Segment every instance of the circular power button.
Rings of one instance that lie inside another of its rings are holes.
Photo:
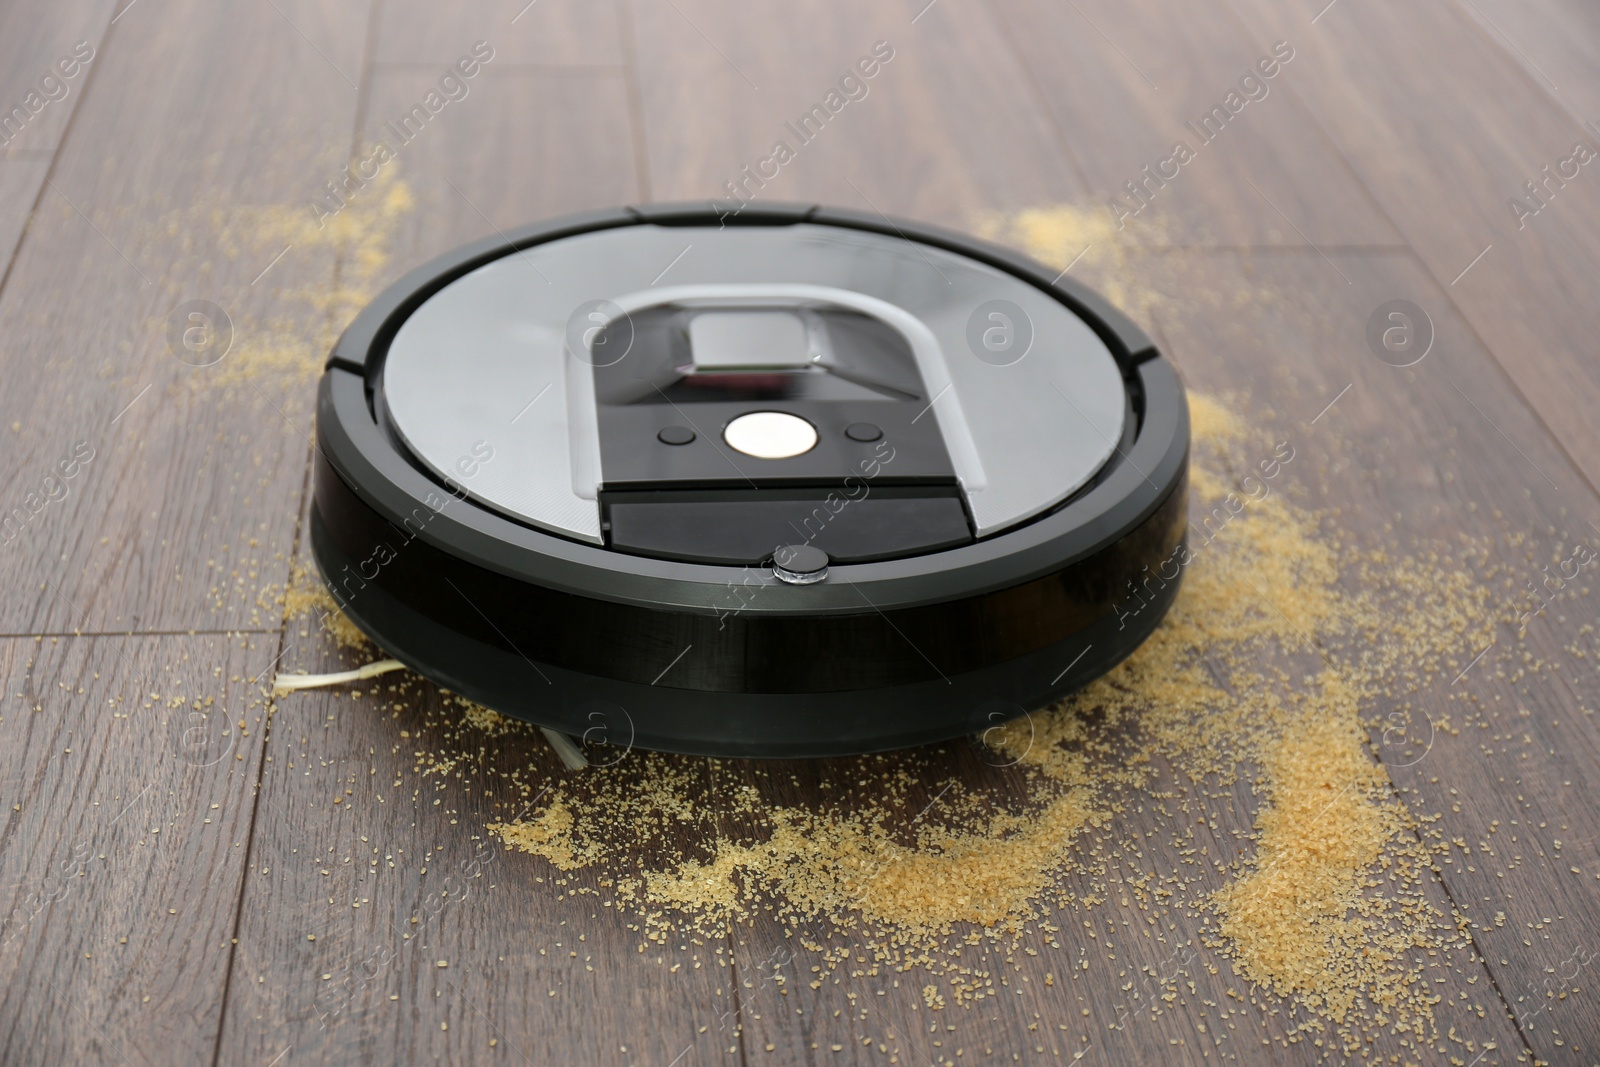
[[[775,549],[773,556],[773,571],[776,578],[788,584],[805,585],[822,581],[827,576],[830,560],[824,551],[809,545],[786,545]]]
[[[818,433],[812,424],[800,416],[778,411],[760,411],[739,416],[727,424],[723,436],[728,445],[744,454],[763,459],[784,459],[802,454],[814,448],[818,441]]]

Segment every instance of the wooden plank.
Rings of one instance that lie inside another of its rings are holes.
[[[17,639],[0,640],[0,667],[5,696],[0,722],[0,797],[4,802],[0,871],[5,913],[0,935],[0,1058],[8,1062],[209,1062],[215,1048],[265,729],[263,695],[249,680],[270,663],[277,642],[212,636]]]
[[[1269,275],[1274,296],[1235,316],[1162,315],[1163,325],[1191,384],[1249,394],[1249,417],[1300,443],[1311,470],[1298,472],[1297,488],[1312,505],[1336,514],[1341,535],[1359,547],[1389,551],[1397,561],[1438,545],[1432,566],[1443,575],[1465,570],[1486,586],[1494,646],[1459,648],[1460,675],[1435,678],[1408,709],[1399,664],[1389,707],[1375,708],[1375,746],[1431,839],[1456,845],[1437,861],[1441,876],[1529,1044],[1543,1062],[1592,1059],[1600,1029],[1592,971],[1582,953],[1600,934],[1593,884],[1600,871],[1600,788],[1584,770],[1600,759],[1600,731],[1592,716],[1600,691],[1591,667],[1593,604],[1572,585],[1522,632],[1515,619],[1535,601],[1527,590],[1580,543],[1594,544],[1600,505],[1537,418],[1505,384],[1501,371],[1444,294],[1409,257],[1332,256],[1352,283],[1347,286],[1318,256],[1214,255],[1197,258],[1189,269],[1225,292],[1255,289]],[[1431,353],[1413,368],[1395,369],[1373,355],[1364,336],[1369,316],[1396,293],[1408,293],[1430,317],[1435,335]],[[1387,721],[1409,731],[1418,742],[1402,753],[1383,742]],[[1487,563],[1469,565],[1478,544],[1486,545]]]
[[[0,158],[24,152],[54,152],[84,91],[114,11],[120,6],[111,0],[68,0],[62,3],[29,9],[17,6],[0,9]]]
[[[662,200],[736,201],[728,183],[758,200],[823,201],[861,210],[907,215],[967,229],[982,213],[1082,197],[1086,192],[1052,125],[1033,97],[990,13],[975,5],[943,4],[913,24],[911,9],[802,3],[764,9],[723,0],[632,6],[642,50],[638,59],[654,195]],[[894,57],[846,87],[860,99],[849,101],[838,86],[881,40]],[[837,113],[796,133],[790,128],[834,91]],[[780,141],[793,156],[787,163],[775,148]]]
[[[1239,32],[1220,1],[1186,5],[1181,19],[1143,5],[1094,0],[1068,5],[1039,0],[1007,0],[998,6],[1017,52],[1035,80],[1092,187],[1096,204],[1111,204],[1123,239],[1140,244],[1323,245],[1382,245],[1402,242],[1345,162],[1311,124],[1294,94],[1282,88],[1295,74],[1294,46],[1264,51]]]
[[[1591,165],[1571,166],[1577,177],[1551,180],[1537,214],[1520,218],[1510,204],[1515,197],[1536,208],[1523,183],[1546,180],[1581,140],[1600,151],[1600,138],[1581,127],[1458,5],[1389,5],[1343,0],[1312,22],[1323,5],[1308,0],[1286,5],[1234,0],[1235,11],[1258,45],[1281,38],[1295,41],[1302,52],[1290,82],[1444,289],[1591,484],[1600,483],[1600,432],[1591,413],[1600,402],[1600,368],[1591,357],[1593,280],[1600,272],[1600,190]]]
[[[271,610],[258,604],[262,587],[284,579],[293,539],[317,370],[342,310],[335,284],[336,230],[318,230],[311,198],[344,167],[353,130],[356,92],[346,78],[360,73],[364,4],[322,9],[306,2],[223,8],[197,3],[134,6],[116,24],[114,42],[96,60],[94,90],[84,101],[0,299],[0,351],[8,386],[0,403],[0,425],[14,428],[2,499],[12,512],[79,440],[95,450],[95,458],[71,485],[69,498],[32,515],[10,547],[14,594],[0,609],[0,632],[179,630],[275,625]],[[175,343],[192,324],[182,306],[195,299],[218,304],[232,320],[233,348],[213,367]]]
[[[446,6],[422,0],[397,0],[383,7],[378,38],[377,59],[380,64],[394,63],[440,65],[453,63],[477,41],[486,41],[494,50],[496,64],[618,65],[622,60],[616,8],[610,3],[575,0],[475,0]]]

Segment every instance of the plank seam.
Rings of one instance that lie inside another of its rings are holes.
[[[237,962],[239,936],[242,931],[242,918],[254,853],[254,837],[259,821],[261,799],[265,789],[265,769],[270,751],[272,731],[271,704],[269,699],[268,724],[262,739],[250,820],[244,843],[244,858],[236,903],[235,916],[221,996],[221,1004],[211,1067],[219,1067],[229,1010],[232,984]],[[370,95],[378,31],[384,0],[371,0],[364,44],[363,59],[346,165],[353,165],[356,159]],[[297,498],[296,520],[291,545],[290,561],[299,559],[305,524],[306,504],[310,492],[315,442],[309,441],[305,456],[301,491]],[[285,655],[290,625],[285,618],[279,629],[278,657]],[[344,259],[344,250],[341,246],[333,267],[333,285],[338,286]]]
[[[264,774],[271,743],[273,702],[269,697],[266,727],[263,734],[259,759],[256,766],[256,779],[249,823],[244,840],[244,853],[236,902],[235,916],[221,992],[221,1008],[218,1019],[212,1063],[213,1067],[219,1065],[231,994],[231,987],[237,960],[239,938],[242,928],[243,909],[249,882],[248,876],[252,867],[254,838],[259,819],[260,802],[265,789]],[[277,662],[285,654],[288,637],[288,626],[286,621],[279,634]],[[308,448],[302,491],[302,498],[310,482],[311,454]],[[291,559],[298,555],[302,524],[298,516],[293,541],[295,552]]]
[[[97,39],[99,47],[86,75],[81,91],[69,110],[67,120],[54,148],[50,150],[32,150],[39,155],[48,157],[49,162],[33,203],[26,214],[15,246],[0,275],[0,298],[4,295],[14,268],[31,231],[32,223],[42,204],[46,189],[50,188],[64,147],[73,129],[84,102],[88,97],[109,48],[115,18],[107,22]],[[15,158],[26,158],[30,153],[17,151]]]

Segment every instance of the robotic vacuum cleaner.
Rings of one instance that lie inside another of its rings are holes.
[[[1153,630],[1176,594],[1182,570],[1189,432],[1186,396],[1171,366],[1136,325],[1093,292],[1014,252],[929,226],[811,205],[750,207],[734,217],[699,206],[652,205],[549,221],[456,250],[407,275],[361,312],[335,346],[320,385],[311,540],[323,576],[340,607],[389,654],[441,685],[500,712],[588,741],[717,756],[806,757],[876,751],[980,733],[1076,689],[1122,660]]]

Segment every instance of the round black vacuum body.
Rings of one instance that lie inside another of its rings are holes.
[[[441,685],[498,711],[591,741],[719,756],[805,757],[882,750],[982,732],[1077,689],[1127,656],[1154,628],[1175,596],[1183,565],[1189,426],[1184,390],[1168,362],[1125,315],[1071,280],[1003,249],[925,225],[812,206],[747,207],[737,214],[661,204],[561,219],[459,249],[406,276],[363,311],[337,343],[320,386],[312,547],[335,601],[383,649]]]

